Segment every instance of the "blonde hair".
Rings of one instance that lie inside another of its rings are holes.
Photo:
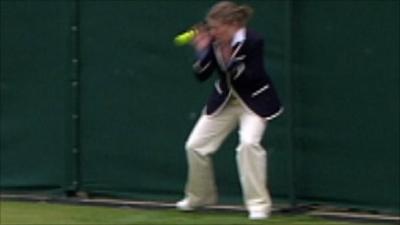
[[[206,17],[206,21],[212,20],[216,20],[226,24],[230,24],[237,23],[241,26],[245,26],[248,22],[253,14],[253,10],[250,6],[246,5],[239,5],[233,2],[229,1],[223,1],[216,3],[209,11]]]

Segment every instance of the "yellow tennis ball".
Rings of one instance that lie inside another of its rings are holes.
[[[186,32],[179,35],[175,37],[174,41],[175,45],[180,46],[182,46],[190,43],[195,37],[197,33],[196,30],[190,30]]]

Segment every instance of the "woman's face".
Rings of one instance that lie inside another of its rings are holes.
[[[209,20],[208,23],[209,31],[211,35],[218,43],[227,44],[231,42],[235,33],[238,27],[233,24],[227,24],[217,20]]]

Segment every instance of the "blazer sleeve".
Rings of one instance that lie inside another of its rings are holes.
[[[203,52],[201,52],[197,53],[197,59],[193,65],[193,70],[198,80],[203,81],[207,80],[212,74],[215,68],[215,58],[214,53],[211,46],[208,49]]]

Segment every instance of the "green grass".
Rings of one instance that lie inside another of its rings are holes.
[[[211,212],[206,211],[189,213],[179,212],[173,209],[168,209],[148,210],[142,209],[120,208],[97,207],[89,206],[78,206],[42,203],[32,203],[3,201],[0,204],[0,224],[3,225],[29,225],[33,224],[48,225],[127,225],[181,225],[233,225],[231,224],[242,225],[264,224],[273,225],[357,225],[354,223],[350,223],[324,220],[308,216],[273,215],[269,220],[261,221],[249,221],[245,213]]]

